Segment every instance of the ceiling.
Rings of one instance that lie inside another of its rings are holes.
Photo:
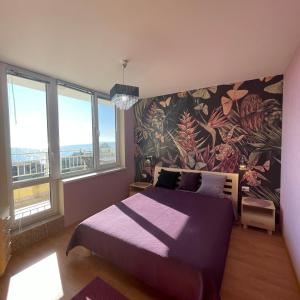
[[[283,73],[300,42],[300,0],[253,0],[249,1],[233,0],[222,1],[218,0],[102,0],[0,0],[0,60],[108,93],[113,84],[122,80],[120,59],[127,57],[130,61],[125,74],[126,83],[139,86],[141,96],[146,97],[236,81],[257,78],[262,76]]]

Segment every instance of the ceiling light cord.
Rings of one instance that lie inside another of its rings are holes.
[[[123,76],[123,84],[124,86],[125,78],[125,68],[127,67],[128,61],[129,60],[125,59],[123,60],[122,61]]]
[[[115,84],[110,91],[110,98],[112,103],[116,105],[117,108],[123,110],[127,110],[131,107],[138,101],[139,97],[139,88],[135,86],[130,86],[125,84],[125,68],[127,67],[128,61],[127,59],[123,59],[122,61],[121,59],[122,70],[122,74],[123,84]]]

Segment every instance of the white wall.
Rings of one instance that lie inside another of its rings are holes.
[[[283,118],[282,145],[281,189],[281,214],[284,237],[298,277],[298,281],[300,282],[300,129],[300,48],[299,48],[294,58],[287,69],[284,76]]]

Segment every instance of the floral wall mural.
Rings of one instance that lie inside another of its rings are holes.
[[[250,187],[249,196],[262,197],[274,201],[275,205],[279,208],[281,148],[282,97],[283,75],[259,79],[183,92],[141,100],[134,106],[136,121],[135,133],[136,145],[136,180],[151,180],[153,169],[146,158],[152,158],[152,165],[158,164],[167,167],[175,167],[189,169],[200,169],[221,172],[239,172],[239,165],[242,160],[246,163],[246,169],[241,176],[241,183]]]

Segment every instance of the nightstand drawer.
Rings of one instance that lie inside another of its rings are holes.
[[[273,219],[274,218],[262,218],[258,216],[252,217],[254,216],[243,216],[242,220],[242,224],[246,225],[253,226],[264,229],[269,230],[275,230],[275,223]]]
[[[242,224],[246,225],[253,226],[264,229],[274,231],[275,229],[275,219],[273,213],[265,212],[260,212],[260,213],[252,211],[243,210],[242,214],[242,218],[241,220]]]

